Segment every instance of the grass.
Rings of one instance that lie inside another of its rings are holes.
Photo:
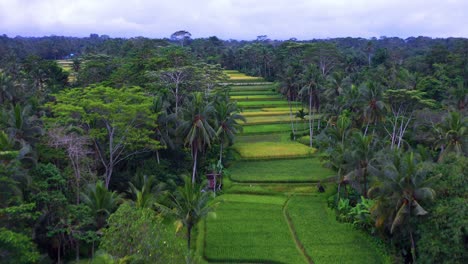
[[[257,159],[283,159],[301,157],[307,157],[312,155],[316,150],[303,145],[296,142],[257,142],[253,143],[237,143],[233,145],[233,149],[237,151],[240,155],[242,159],[256,160]]]
[[[305,263],[305,259],[297,249],[282,213],[283,205],[287,198],[280,196],[240,195],[226,194],[217,198],[220,203],[215,213],[211,214],[206,220],[206,234],[205,255],[208,260],[218,262],[222,262],[239,263],[243,262],[256,263]]]
[[[313,260],[315,264],[326,263],[389,263],[388,257],[380,251],[368,235],[354,228],[349,224],[340,223],[335,220],[335,213],[327,207],[326,203],[323,196],[295,196],[288,202],[287,212],[291,219],[297,235],[304,247],[306,252]]]
[[[243,125],[255,125],[259,124],[278,123],[290,123],[290,116],[288,115],[276,115],[274,116],[250,116],[246,117],[247,122]],[[297,118],[293,117],[293,120],[300,120]]]
[[[253,134],[261,134],[272,133],[287,132],[291,132],[291,125],[289,124],[263,124],[261,125],[256,125],[244,126],[243,129],[243,133],[244,135]],[[308,129],[308,127],[304,124],[298,124],[297,128],[301,131]]]
[[[323,168],[320,162],[317,158],[305,158],[307,159],[302,159],[255,161],[241,161],[234,164],[229,170],[233,181],[242,182],[317,182],[325,178],[332,176],[333,172],[325,168]]]

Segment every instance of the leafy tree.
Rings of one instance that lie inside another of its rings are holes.
[[[183,48],[185,42],[191,39],[191,35],[192,34],[185,30],[180,30],[175,32],[170,36],[171,40],[180,42],[180,44]]]
[[[117,89],[101,86],[78,89],[65,90],[55,95],[56,100],[47,105],[53,113],[53,117],[48,121],[62,125],[74,125],[83,128],[92,140],[96,151],[105,170],[104,178],[106,189],[109,185],[115,166],[129,157],[137,154],[154,150],[159,147],[159,142],[152,138],[156,115],[150,109],[152,100],[137,87]]]
[[[109,218],[109,227],[104,230],[101,241],[100,248],[104,250],[108,253],[124,261],[135,263],[184,263],[184,255],[183,246],[176,237],[173,231],[162,223],[161,220],[154,211],[148,208],[137,208],[133,207],[128,203],[123,203]]]
[[[468,257],[468,253],[466,250],[466,239],[468,234],[467,201],[466,193],[468,193],[467,172],[467,158],[462,156],[457,156],[452,152],[440,163],[436,164],[431,168],[432,174],[442,176],[436,178],[433,184],[434,188],[437,193],[437,200],[428,207],[431,213],[427,217],[418,221],[418,263],[463,263]]]
[[[389,89],[384,93],[385,100],[390,109],[392,116],[389,120],[391,126],[391,130],[386,130],[390,138],[391,145],[391,149],[400,148],[403,141],[403,138],[409,125],[413,118],[414,111],[419,108],[426,107],[430,107],[434,106],[434,100],[430,99],[424,99],[424,92],[416,90],[398,89]]]
[[[0,228],[0,258],[2,259],[2,263],[8,264],[25,263],[35,263],[39,260],[40,256],[35,244],[32,242],[31,238],[23,234],[14,232],[9,230],[5,228]]]

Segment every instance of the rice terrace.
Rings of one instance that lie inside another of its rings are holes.
[[[245,128],[259,126],[263,124],[274,125],[285,123],[285,109],[279,101],[286,101],[277,94],[272,94],[267,97],[262,94],[270,90],[270,84],[262,82],[258,85],[240,86],[238,82],[252,79],[235,71],[228,71],[234,89],[236,96],[230,96],[234,100],[248,98],[239,95],[242,91],[252,102],[247,109],[254,108],[259,110],[245,112],[248,121],[244,124],[244,133],[237,137],[233,149],[239,154],[238,159],[229,167],[230,177],[224,180],[223,194],[214,199],[220,205],[201,223],[197,239],[198,251],[207,263],[391,263],[390,259],[382,249],[375,245],[367,235],[351,226],[337,222],[333,211],[326,206],[327,193],[318,193],[316,186],[321,180],[333,176],[333,172],[323,167],[313,149],[299,143],[290,141],[288,132],[277,131],[274,127],[257,130],[262,132],[249,137],[252,132],[245,132]],[[278,98],[279,108],[263,107],[262,98]],[[250,116],[266,116],[261,113],[270,113],[266,119],[249,124]]]

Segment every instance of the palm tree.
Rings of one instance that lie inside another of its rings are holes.
[[[7,126],[8,126],[6,130],[12,139],[13,139],[18,143],[22,145],[27,144],[33,146],[38,140],[39,136],[43,134],[43,129],[41,128],[39,119],[35,116],[31,114],[31,108],[29,105],[24,107],[16,103],[7,113],[7,118],[6,116]]]
[[[82,202],[91,209],[91,211],[95,218],[96,226],[98,230],[105,226],[105,222],[107,218],[117,207],[117,206],[121,201],[121,196],[115,192],[107,189],[102,181],[99,181],[94,184],[89,184],[86,192],[82,192],[81,197]]]
[[[366,123],[365,132],[364,130],[364,135],[367,135],[368,129],[371,123],[375,125],[384,118],[385,104],[383,100],[383,96],[382,89],[376,85],[372,82],[368,82],[368,83],[361,85],[359,89],[361,95],[360,97],[364,107],[363,112],[363,118]],[[375,132],[375,126],[373,130]]]
[[[220,146],[219,161],[222,165],[223,149],[224,143],[232,144],[233,141],[236,134],[242,130],[242,126],[238,123],[239,119],[245,123],[246,121],[245,117],[239,114],[239,108],[235,102],[228,102],[227,100],[217,99],[215,105],[214,104],[216,120],[216,125],[218,128],[216,134],[220,141]]]
[[[369,190],[368,195],[377,200],[371,210],[372,215],[376,218],[376,227],[387,227],[392,235],[397,231],[408,234],[410,238],[411,248],[413,263],[416,262],[415,247],[416,247],[410,219],[413,216],[419,216],[426,215],[428,212],[419,204],[433,199],[435,195],[435,191],[429,187],[429,182],[426,178],[428,171],[424,169],[415,157],[413,152],[402,153],[396,150],[388,160],[384,162],[379,175],[379,179],[375,183]]]
[[[449,112],[449,114],[444,118],[442,122],[435,127],[436,132],[440,135],[440,139],[438,141],[438,146],[441,149],[439,157],[439,161],[442,160],[445,155],[450,152],[454,152],[458,155],[462,155],[467,152],[468,143],[467,136],[468,117],[463,117],[461,113],[457,112]]]
[[[151,108],[152,112],[158,114],[155,122],[157,125],[155,131],[156,138],[160,143],[163,148],[167,148],[168,147],[172,149],[174,145],[171,138],[171,132],[173,132],[173,129],[171,129],[170,122],[174,120],[175,115],[169,114],[170,103],[165,99],[163,95],[156,95],[153,100],[153,104]],[[160,156],[159,149],[156,149],[156,156],[158,164],[160,164]]]
[[[303,94],[307,92],[309,98],[308,102],[309,110],[308,116],[309,122],[309,139],[310,147],[312,147],[313,142],[314,130],[314,126],[313,121],[314,123],[313,109],[316,113],[320,107],[319,90],[319,85],[322,79],[320,72],[316,65],[312,64],[306,68],[302,78],[302,80],[305,84],[303,88],[299,92],[299,94]]]
[[[202,192],[202,185],[195,185],[190,182],[190,178],[186,177],[184,180],[184,186],[178,187],[175,193],[172,197],[170,208],[160,205],[160,208],[165,212],[173,215],[186,227],[187,233],[187,246],[190,251],[191,239],[191,232],[193,227],[213,209],[213,206],[209,205],[210,197],[209,192]]]
[[[141,174],[137,174],[135,178],[134,182],[129,182],[129,187],[128,191],[129,195],[133,202],[136,208],[151,208],[154,204],[156,202],[157,196],[161,194],[165,186],[161,183],[158,184],[154,176],[149,176]]]
[[[365,136],[362,132],[358,131],[353,134],[351,144],[352,148],[347,157],[348,159],[347,163],[351,166],[350,171],[345,177],[345,181],[352,184],[354,188],[361,192],[366,199],[367,197],[368,182],[369,170],[375,169],[374,168],[371,163],[373,158],[374,150],[374,146],[371,145],[372,141],[372,136]]]
[[[183,112],[183,120],[177,129],[180,135],[184,136],[184,144],[190,146],[193,160],[192,183],[195,183],[195,179],[198,157],[198,153],[204,151],[206,147],[211,146],[211,143],[216,134],[213,128],[210,124],[209,119],[213,116],[214,108],[210,103],[206,103],[203,99],[203,94],[199,92],[192,93],[192,99],[187,102]]]

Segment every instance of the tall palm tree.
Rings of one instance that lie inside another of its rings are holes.
[[[320,105],[319,90],[319,86],[322,80],[321,76],[322,76],[319,70],[315,64],[310,64],[305,70],[302,76],[302,80],[305,84],[298,94],[303,94],[308,93],[308,103],[309,111],[308,115],[309,123],[309,142],[311,148],[313,144],[314,128],[314,118],[313,113],[318,112]]]
[[[413,152],[403,153],[397,150],[392,153],[388,160],[383,163],[378,179],[368,192],[369,196],[377,200],[371,210],[372,215],[376,218],[376,226],[388,228],[391,234],[398,232],[408,234],[410,238],[411,250],[413,259],[413,263],[416,262],[415,247],[415,241],[413,237],[413,230],[410,219],[412,217],[426,215],[428,212],[422,207],[420,203],[429,201],[433,199],[435,195],[435,191],[429,187],[429,180],[426,178],[428,171],[424,169],[415,157]]]
[[[193,227],[213,209],[213,206],[209,204],[210,198],[209,192],[202,192],[202,186],[191,183],[189,178],[184,178],[184,186],[178,187],[171,201],[170,207],[160,206],[163,212],[171,214],[186,227],[187,235],[187,246],[190,251],[191,239],[191,232]]]
[[[381,88],[372,82],[368,82],[360,86],[359,89],[360,95],[361,93],[360,99],[363,105],[363,119],[366,124],[364,135],[367,135],[368,129],[371,122],[375,126],[378,122],[383,120],[385,112],[385,104],[383,100],[383,93]]]
[[[239,108],[236,102],[229,102],[227,97],[225,101],[225,99],[219,99],[215,101],[214,109],[215,108],[216,123],[217,129],[216,134],[220,142],[220,146],[219,161],[222,165],[223,150],[223,146],[227,143],[232,145],[235,135],[242,130],[242,126],[237,122],[242,120],[245,124],[246,120],[245,117],[239,114]]]
[[[362,193],[364,197],[367,197],[367,192],[369,179],[368,179],[370,172],[374,168],[371,163],[374,153],[374,147],[372,144],[372,136],[365,136],[362,132],[358,131],[353,134],[351,144],[352,148],[347,157],[349,166],[351,167],[349,173],[345,176],[345,180],[353,185],[353,187]]]
[[[458,155],[462,155],[468,153],[468,143],[467,134],[468,118],[463,116],[460,112],[449,112],[449,114],[444,118],[442,122],[435,127],[436,132],[439,134],[440,138],[438,141],[438,147],[441,149],[439,157],[439,160],[442,160],[445,155],[450,152],[454,152]]]
[[[183,120],[177,129],[180,135],[184,136],[184,144],[190,146],[193,162],[192,179],[192,183],[195,183],[195,179],[197,167],[198,156],[199,152],[203,152],[205,148],[211,146],[212,141],[215,136],[215,131],[209,122],[213,115],[214,109],[211,103],[208,103],[203,100],[203,94],[200,92],[194,92],[190,101],[186,101],[186,106],[183,111]]]
[[[152,112],[158,114],[155,122],[157,125],[155,129],[155,134],[156,138],[160,143],[163,148],[174,148],[174,144],[171,137],[174,133],[173,129],[170,125],[171,121],[174,121],[175,115],[169,114],[169,110],[170,104],[163,95],[156,95],[153,100],[153,104],[151,108]],[[160,164],[160,156],[159,149],[156,149],[156,156],[158,164]]]
[[[115,192],[107,189],[102,181],[99,181],[94,184],[89,184],[87,190],[81,194],[81,201],[87,206],[91,209],[91,211],[95,218],[96,226],[98,230],[105,226],[106,220],[109,215],[116,209],[118,205],[121,201],[121,196]]]

